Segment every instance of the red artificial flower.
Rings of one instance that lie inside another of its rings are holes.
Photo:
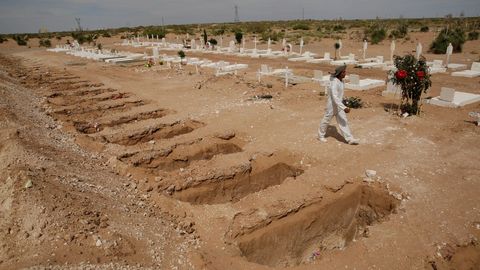
[[[398,70],[395,74],[396,78],[399,79],[403,79],[407,77],[407,72],[404,70]]]
[[[420,77],[418,78],[423,79],[425,75],[425,72],[423,71],[417,71],[416,73],[417,77]]]

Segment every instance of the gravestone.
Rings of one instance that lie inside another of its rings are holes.
[[[455,94],[455,90],[451,88],[443,87],[442,86],[440,96],[439,98],[444,101],[451,102],[454,100]]]
[[[236,49],[235,40],[234,42],[233,40],[229,42],[229,46],[228,51],[230,53],[234,52]]]
[[[359,85],[360,81],[360,79],[359,75],[355,74],[350,74],[350,84]]]

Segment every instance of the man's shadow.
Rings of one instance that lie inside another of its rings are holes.
[[[338,132],[336,127],[331,125],[328,125],[326,133],[325,138],[332,137],[336,139],[341,142],[347,143],[347,142],[342,135]]]

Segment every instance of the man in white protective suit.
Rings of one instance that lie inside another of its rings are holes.
[[[346,65],[336,68],[330,79],[330,84],[327,88],[328,93],[327,104],[324,117],[320,123],[320,126],[318,132],[318,139],[323,142],[327,142],[325,137],[328,126],[333,116],[335,116],[341,132],[348,144],[355,145],[359,144],[359,140],[354,138],[351,133],[348,123],[347,118],[345,114],[350,112],[350,108],[346,107],[342,102],[344,93],[344,84],[343,80],[346,75]]]

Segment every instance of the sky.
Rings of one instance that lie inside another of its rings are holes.
[[[235,15],[234,5],[238,6],[239,21],[257,21],[303,19],[335,19],[340,18],[349,19],[390,18],[397,18],[401,16],[405,18],[440,17],[450,14],[457,16],[462,12],[466,16],[480,16],[480,0],[328,0],[239,0],[235,1],[227,0],[0,0],[0,33],[34,33],[43,28],[53,31],[69,31],[76,28],[75,18],[80,18],[82,27],[90,29],[114,28],[128,26],[151,25],[161,25],[163,16],[165,25],[172,24],[178,24],[228,22],[234,21]]]

